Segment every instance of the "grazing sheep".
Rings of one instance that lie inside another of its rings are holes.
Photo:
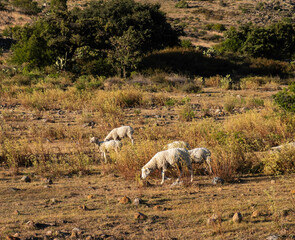
[[[116,140],[120,140],[125,137],[129,137],[131,139],[132,145],[134,142],[133,135],[134,131],[132,127],[128,126],[123,126],[116,128],[112,130],[111,131],[106,137],[104,140],[105,141],[112,140],[110,139]]]
[[[190,146],[187,142],[183,141],[175,141],[171,143],[166,145],[164,149],[180,148],[184,148],[188,150],[190,149]]]
[[[99,141],[99,139],[95,137],[91,137],[93,138],[90,138],[90,143],[94,143],[98,145],[101,153],[105,160],[105,163],[107,163],[106,151],[107,152],[115,151],[117,154],[118,152],[122,146],[122,144],[121,142],[117,140],[103,141]]]
[[[202,164],[204,161],[208,165],[210,174],[212,173],[211,162],[211,152],[206,148],[196,148],[188,151],[191,159],[191,162],[194,163]]]
[[[191,162],[189,154],[187,150],[183,148],[172,148],[174,149],[170,149],[163,151],[159,152],[153,156],[153,158],[143,167],[142,168],[142,179],[145,179],[153,170],[158,169],[162,169],[162,180],[161,184],[163,184],[165,179],[165,171],[166,173],[168,167],[177,164],[178,167],[180,171],[179,179],[178,177],[177,181],[178,183],[182,174],[181,161],[185,162],[190,172],[191,176],[191,183],[193,180],[193,172],[191,164]]]
[[[280,151],[285,147],[295,147],[295,142],[291,142],[289,143],[278,146],[274,147],[271,148],[272,151]]]

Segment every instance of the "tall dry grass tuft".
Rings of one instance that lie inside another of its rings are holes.
[[[124,146],[121,150],[119,155],[117,156],[116,163],[118,171],[126,178],[129,179],[134,179],[139,177],[141,173],[141,169],[157,152],[161,151],[164,145],[162,141],[158,141],[146,140],[147,141],[142,141],[137,143],[134,145],[129,144],[129,145]]]

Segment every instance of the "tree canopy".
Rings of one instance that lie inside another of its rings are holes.
[[[138,3],[132,0],[121,0],[99,1],[91,2],[85,9],[76,8],[72,10],[67,9],[66,0],[51,0],[51,11],[42,18],[40,18],[32,24],[12,29],[12,36],[18,41],[13,47],[13,55],[12,60],[18,64],[25,64],[31,68],[37,68],[55,64],[58,59],[64,59],[67,63],[65,67],[69,70],[82,72],[87,70],[80,65],[87,66],[89,72],[89,66],[94,66],[93,72],[103,67],[97,65],[103,64],[110,66],[119,74],[126,75],[126,72],[136,69],[138,63],[140,62],[141,56],[156,49],[160,49],[178,44],[178,32],[167,22],[165,14],[161,12],[158,4],[147,4]]]

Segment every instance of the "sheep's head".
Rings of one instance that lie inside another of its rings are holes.
[[[145,179],[150,173],[151,172],[150,169],[146,168],[143,167],[142,170],[142,179]]]

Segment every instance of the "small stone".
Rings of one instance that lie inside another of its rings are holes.
[[[216,185],[217,184],[222,184],[220,185],[224,184],[224,180],[222,178],[218,177],[214,177],[212,181],[212,184]]]
[[[33,221],[29,221],[26,223],[26,227],[29,229],[36,229],[37,228],[35,223]]]
[[[89,210],[86,205],[82,204],[84,205],[79,206],[79,209],[81,209],[85,211]]]
[[[21,181],[26,182],[31,182],[31,178],[28,176],[23,176],[21,179]]]
[[[240,223],[242,220],[242,214],[240,212],[236,212],[233,217],[233,219],[232,217],[233,222]]]
[[[131,201],[129,197],[125,196],[123,198],[119,199],[119,203],[122,204],[126,204],[131,203]]]
[[[12,213],[15,215],[20,215],[20,212],[17,210],[16,210]]]
[[[93,194],[87,196],[88,199],[93,199],[95,197],[92,195]]]
[[[50,185],[54,183],[53,182],[52,179],[48,178],[45,178],[44,180],[44,184],[45,183]]]
[[[275,184],[276,182],[276,180],[271,180],[271,184]]]
[[[15,233],[13,236],[14,237],[18,237],[16,238],[20,237],[20,234],[19,233]]]
[[[92,240],[93,239],[92,236],[88,236],[84,239],[87,240]]]
[[[142,200],[139,198],[135,198],[133,202],[134,205],[138,205],[142,203]]]
[[[51,198],[53,199],[50,199],[50,201],[52,204],[56,204],[58,202],[55,198]]]
[[[54,233],[50,230],[46,232],[46,236],[52,236],[53,234]]]
[[[266,238],[266,240],[276,240],[280,239],[280,236],[275,234],[273,235],[271,235]]]
[[[147,219],[147,216],[142,213],[138,212],[134,215],[135,220],[136,219],[139,220],[143,220]]]
[[[82,233],[80,229],[78,228],[73,228],[71,234],[71,238],[73,238],[80,237],[78,236]]]
[[[155,210],[163,210],[163,208],[161,206],[157,205],[152,208]]]
[[[261,215],[260,211],[256,210],[252,213],[251,217],[254,218],[256,218],[260,216],[261,216]]]
[[[214,224],[220,219],[217,214],[213,214],[210,218],[207,219],[207,224],[209,225]]]

